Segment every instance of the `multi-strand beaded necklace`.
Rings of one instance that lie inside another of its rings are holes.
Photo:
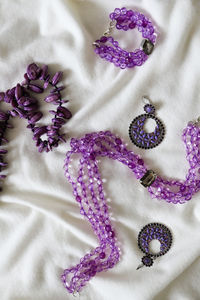
[[[173,204],[183,203],[191,199],[194,194],[200,190],[200,157],[199,153],[200,139],[200,128],[198,122],[192,123],[190,122],[184,130],[182,136],[186,149],[186,157],[189,164],[189,168],[184,181],[178,180],[168,180],[156,175],[153,171],[148,170],[142,158],[127,148],[120,138],[116,136],[109,131],[104,132],[102,131],[85,135],[82,139],[71,139],[71,150],[66,154],[65,167],[65,173],[68,180],[72,186],[74,196],[80,207],[80,212],[90,223],[94,232],[97,237],[100,245],[85,255],[76,266],[64,270],[62,276],[62,280],[66,288],[70,293],[79,292],[88,281],[99,272],[111,268],[119,261],[120,251],[117,242],[116,235],[110,220],[107,202],[103,189],[103,184],[99,170],[97,157],[107,157],[120,162],[127,166],[134,174],[136,178],[140,180],[141,184],[147,187],[152,198],[162,199]],[[72,175],[69,167],[74,154],[79,155],[79,167],[77,177]],[[174,192],[175,187],[178,191]]]

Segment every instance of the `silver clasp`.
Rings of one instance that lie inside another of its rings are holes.
[[[116,24],[116,20],[112,20],[109,24],[109,26],[107,30],[103,33],[103,36],[108,37],[111,33]],[[100,47],[100,43],[96,42],[93,42],[92,45],[98,47]]]
[[[75,290],[72,294],[74,297],[80,296],[80,293]]]
[[[142,96],[142,102],[146,105],[147,104],[151,104],[151,102],[149,98],[147,97],[149,96],[144,96],[146,95]]]
[[[95,46],[100,47],[100,44],[96,42],[93,42],[92,45]]]
[[[200,116],[199,116],[194,123],[194,125],[196,125],[200,126]]]
[[[112,20],[109,24],[109,28],[103,33],[103,36],[107,36],[105,37],[109,36],[112,31],[112,30],[115,26],[116,24],[116,20]]]
[[[155,172],[152,170],[147,170],[147,171],[144,175],[140,180],[140,183],[145,187],[149,187],[155,180],[157,176]]]

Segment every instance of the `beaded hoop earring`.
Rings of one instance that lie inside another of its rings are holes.
[[[138,236],[138,245],[142,252],[145,253],[145,257],[144,255],[141,260],[142,262],[137,268],[137,270],[144,266],[149,267],[153,265],[153,260],[157,259],[156,258],[165,254],[168,252],[171,246],[172,242],[172,236],[170,231],[167,227],[162,224],[158,223],[150,223],[143,227]],[[149,243],[154,239],[158,240],[160,243],[160,250],[159,252],[155,254],[150,251],[149,247]]]
[[[162,123],[155,115],[155,107],[151,104],[150,103],[149,99],[145,97],[143,97],[143,101],[147,101],[144,107],[144,112],[145,110],[146,114],[142,114],[136,117],[131,123],[129,127],[129,136],[132,142],[138,147],[144,149],[150,149],[155,147],[159,145],[162,141],[164,137],[165,131],[164,125]],[[148,119],[153,119],[156,123],[156,127],[154,131],[154,132],[149,133],[145,132],[144,127],[145,121]]]
[[[155,32],[155,27],[150,19],[143,14],[139,12],[131,10],[127,10],[125,7],[120,9],[116,8],[110,15],[111,22],[109,27],[100,39],[96,40],[93,44],[95,47],[95,53],[99,55],[102,58],[108,61],[113,63],[116,67],[120,67],[121,69],[130,68],[142,65],[146,61],[148,57],[153,51],[156,40],[157,35]],[[118,41],[114,40],[110,33],[115,26],[119,30],[128,31],[126,30],[137,28],[141,32],[144,39],[141,44],[140,49],[136,49],[133,53],[122,49],[119,45]]]

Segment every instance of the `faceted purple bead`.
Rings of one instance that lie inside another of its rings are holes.
[[[102,251],[99,255],[100,259],[104,259],[106,256],[107,255],[103,252]]]

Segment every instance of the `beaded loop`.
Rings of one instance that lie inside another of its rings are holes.
[[[109,28],[103,35],[100,39],[96,40],[93,44],[95,47],[94,51],[102,58],[108,61],[113,63],[116,67],[120,67],[121,69],[130,68],[141,65],[147,60],[148,56],[152,53],[156,40],[157,36],[155,32],[155,28],[151,20],[141,13],[136,11],[128,10],[125,8],[116,8],[110,15],[111,22]],[[119,30],[128,31],[126,30],[137,28],[141,32],[144,39],[141,45],[141,49],[137,49],[133,52],[129,52],[121,48],[120,47],[118,41],[114,40],[112,36],[110,36],[111,31],[114,26]]]

